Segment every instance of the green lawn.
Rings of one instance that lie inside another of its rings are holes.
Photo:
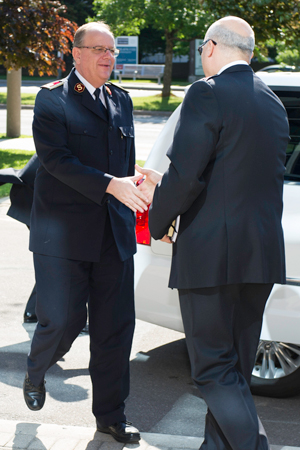
[[[135,111],[136,110],[161,111],[173,111],[182,103],[183,99],[182,97],[172,97],[174,96],[164,98],[158,95],[154,96],[140,97],[136,97],[132,98],[133,103]]]
[[[8,138],[6,135],[6,134],[3,133],[2,135],[0,132],[0,140],[3,139],[10,139],[12,138]],[[28,138],[32,137],[32,135],[20,135],[20,138]]]
[[[135,110],[140,110],[163,111],[174,111],[178,105],[182,102],[183,98],[174,96],[163,98],[158,95],[154,96],[140,97],[132,97],[133,105]],[[34,105],[36,94],[21,94],[21,103],[24,105]],[[6,93],[0,93],[0,104],[6,104]]]
[[[15,169],[20,169],[25,166],[28,161],[35,152],[23,150],[12,150],[0,149],[0,169],[12,167]],[[0,197],[8,196],[11,188],[11,184],[6,184],[0,186]]]
[[[36,94],[23,94],[25,93],[21,94],[21,103],[24,105],[34,105],[35,101]],[[7,96],[8,95],[4,92],[0,92],[0,104],[6,104]]]

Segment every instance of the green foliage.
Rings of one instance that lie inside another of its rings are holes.
[[[144,0],[95,0],[93,3],[94,18],[89,20],[102,20],[109,24],[115,36],[130,35],[139,35],[140,29],[144,27],[146,22],[144,11]]]
[[[199,0],[190,0],[187,4],[186,0],[127,0],[125,3],[124,0],[95,0],[93,4],[93,8],[95,15],[93,19],[99,20],[103,20],[111,26],[113,31],[116,36],[125,35],[139,35],[142,29],[146,29],[151,27],[163,33],[173,33],[177,39],[182,39],[189,40],[194,37],[202,36],[207,20],[207,14],[199,5]]]
[[[92,16],[92,8],[93,0],[63,0],[64,4],[66,7],[66,11],[62,15],[69,20],[76,23],[80,26],[86,22],[87,17]]]
[[[71,22],[67,19],[59,15],[66,10],[59,1],[43,0],[6,0],[0,3],[0,64],[2,64],[8,69],[12,69],[16,70],[22,67],[26,67],[31,75],[36,68],[39,74],[56,75],[59,67],[64,67],[64,63],[58,52],[65,54],[70,53],[69,43],[73,40],[73,36],[76,28],[76,24]]]
[[[164,97],[169,97],[170,93],[173,49],[177,41],[184,40],[188,41],[196,37],[202,37],[208,20],[208,15],[200,5],[198,0],[169,0],[125,0],[94,0],[93,6],[96,20],[103,20],[110,24],[115,35],[139,35],[142,29],[149,27],[164,33],[164,37],[166,45],[165,58],[164,84],[162,93]],[[150,53],[155,53],[154,48]]]
[[[184,0],[145,0],[145,13],[148,23],[152,25],[154,29],[164,30],[165,34],[170,33],[177,39],[189,40],[196,37],[202,37],[206,24],[208,18],[207,14],[199,4],[199,0],[189,0],[189,3]]]
[[[277,62],[285,65],[289,65],[294,66],[299,70],[300,70],[300,39],[296,39],[292,45],[288,47],[286,47],[285,43],[281,41],[275,43],[275,47],[277,51],[276,60]]]
[[[294,66],[299,70],[300,68],[300,55],[299,48],[294,48],[292,49],[284,49],[283,51],[279,51],[276,60],[279,63]]]
[[[224,1],[214,0],[199,0],[203,8],[211,13],[212,17],[212,22],[225,16],[232,15],[240,17],[247,21],[254,29],[256,37],[256,42],[261,49],[266,50],[264,44],[268,39],[273,38],[279,41],[284,41],[288,44],[292,44],[299,31],[300,7],[299,0],[283,0],[279,1],[273,0],[228,0]]]

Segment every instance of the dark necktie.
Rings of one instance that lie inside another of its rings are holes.
[[[108,119],[108,113],[107,109],[102,102],[100,98],[100,88],[96,88],[96,91],[95,89],[94,94],[96,97],[95,101],[96,101],[99,108],[107,119]]]

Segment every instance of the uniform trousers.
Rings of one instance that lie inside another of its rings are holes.
[[[93,390],[93,412],[100,425],[107,426],[125,420],[124,401],[129,393],[129,360],[135,321],[133,274],[133,256],[124,261],[120,259],[111,228],[109,217],[107,218],[99,262],[78,261],[37,254],[33,254],[36,277],[37,297],[36,310],[38,321],[28,358],[28,373],[31,380],[36,386],[41,383],[47,370],[68,352],[73,342],[86,324],[88,300],[90,347],[90,358],[89,369]]]
[[[261,330],[263,313],[265,305],[273,286],[272,284],[237,284],[223,286],[195,289],[179,289],[180,305],[186,337],[186,341],[191,364],[192,377],[208,407],[206,418],[204,442],[200,448],[204,450],[269,450],[268,440],[262,425],[258,417],[253,399],[250,390],[250,382]]]

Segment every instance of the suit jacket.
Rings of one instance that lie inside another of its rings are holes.
[[[285,263],[283,233],[281,223],[285,154],[289,136],[288,119],[283,105],[274,93],[255,75],[250,67],[245,65],[234,65],[218,75],[193,83],[183,102],[180,118],[174,136],[174,141],[167,154],[170,159],[170,165],[155,193],[149,216],[150,232],[155,239],[162,238],[174,218],[180,213],[181,217],[178,239],[174,246],[169,287],[189,289],[240,283],[285,283]]]
[[[29,227],[30,225],[30,217],[33,199],[33,192],[35,176],[37,169],[39,165],[39,161],[36,154],[34,154],[25,166],[21,170],[16,170],[12,168],[0,170],[0,184],[13,183],[13,185],[10,191],[10,195],[11,205],[7,213],[11,217],[25,224]]]
[[[125,260],[136,252],[135,225],[135,216],[129,208],[105,192],[112,177],[123,177],[133,175],[135,158],[133,118],[132,102],[127,92],[111,84],[105,89],[108,117],[103,113],[98,104],[80,82],[73,70],[67,78],[63,80],[61,85],[52,89],[41,89],[37,96],[34,110],[33,135],[38,156],[41,165],[37,171],[31,220],[30,250],[36,253],[70,259],[95,262],[99,261],[105,223],[108,213],[110,218],[112,229],[121,259]]]

